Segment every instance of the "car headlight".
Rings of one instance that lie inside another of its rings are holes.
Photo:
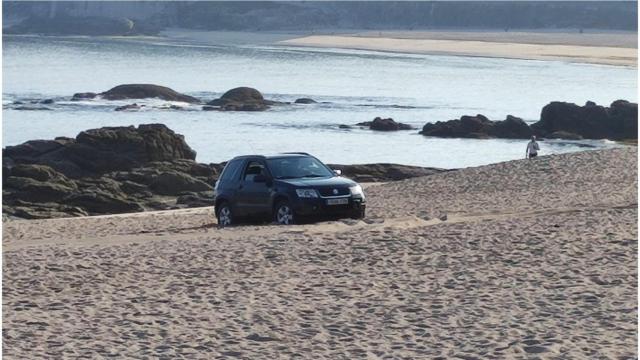
[[[349,188],[351,195],[359,195],[364,196],[362,187],[360,185],[356,185]]]
[[[316,190],[312,189],[296,189],[296,194],[297,192],[298,197],[303,198],[317,198],[318,196],[318,194]]]

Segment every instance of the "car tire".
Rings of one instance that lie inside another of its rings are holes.
[[[360,220],[365,218],[365,208],[363,207],[354,210],[351,216],[352,219]]]
[[[276,224],[281,225],[289,225],[294,224],[295,216],[293,209],[288,201],[284,200],[280,200],[274,208],[274,220]]]
[[[221,228],[227,227],[233,225],[233,214],[231,206],[228,202],[222,202],[218,207],[216,214],[217,219],[218,223],[218,227]]]

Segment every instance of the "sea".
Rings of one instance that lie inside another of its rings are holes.
[[[443,139],[422,136],[418,132],[425,123],[455,119],[463,115],[482,114],[493,120],[500,120],[511,114],[531,123],[538,121],[542,107],[552,101],[565,101],[583,104],[589,100],[606,106],[618,98],[637,102],[637,68],[562,62],[397,53],[326,48],[299,47],[248,41],[214,43],[162,37],[68,37],[3,35],[3,88],[2,134],[3,147],[35,139],[52,139],[58,136],[74,137],[81,131],[98,127],[162,123],[184,136],[187,142],[197,153],[196,161],[210,163],[222,162],[238,155],[299,151],[311,153],[325,162],[342,164],[389,163],[445,168],[459,168],[524,158],[527,140],[477,139]],[[229,89],[241,86],[255,87],[268,99],[286,102],[308,96],[318,103],[275,106],[265,112],[236,112],[202,111],[201,106],[167,102],[159,99],[115,101],[93,100],[74,102],[69,99],[76,92],[103,92],[119,84],[146,83],[162,85],[207,101],[217,98]],[[610,140],[573,141],[540,141],[542,155],[621,146]],[[376,117],[390,118],[414,126],[416,130],[383,133],[357,127],[345,129],[339,127],[372,120]],[[133,103],[146,105],[141,111],[114,111],[115,107]],[[17,110],[16,101],[48,110]],[[34,104],[44,99],[53,99],[53,104]],[[169,105],[179,105],[183,110],[170,110]]]

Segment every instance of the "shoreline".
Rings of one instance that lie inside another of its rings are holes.
[[[313,35],[299,38],[280,41],[277,45],[290,46],[362,50],[412,54],[513,59],[521,60],[561,61],[637,68],[637,49],[626,47],[616,47],[597,45],[574,45],[569,42],[562,44],[556,44],[542,43],[497,41],[487,34],[484,40],[478,33],[470,33],[475,36],[470,39],[460,36],[456,39],[396,37],[375,37],[368,35]]]

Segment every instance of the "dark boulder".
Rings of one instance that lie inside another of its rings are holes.
[[[638,122],[637,104],[622,100],[617,100],[612,103],[610,107],[599,106],[592,102],[588,102],[583,106],[565,102],[553,102],[547,105],[542,109],[540,121],[531,126],[536,135],[546,137],[558,132],[570,133],[588,139],[601,139],[605,138],[614,140],[629,139],[636,139]]]
[[[342,175],[354,180],[362,182],[381,182],[394,181],[417,177],[432,175],[446,170],[435,168],[430,168],[414,166],[382,163],[374,164],[340,165],[333,164],[328,166],[332,169],[337,170],[341,170]]]
[[[376,117],[373,121],[369,122],[362,122],[355,125],[368,127],[372,130],[379,131],[391,131],[406,130],[410,130],[414,129],[412,126],[407,124],[396,122],[391,118],[384,118]]]
[[[229,90],[218,99],[213,100],[207,103],[207,105],[219,107],[220,110],[229,111],[262,111],[268,109],[274,102],[264,99],[263,95],[256,89],[247,87],[240,87]]]
[[[72,96],[71,101],[77,101],[90,99],[94,99],[97,95],[96,93],[90,92],[86,92],[82,93],[76,93]]]
[[[54,100],[52,99],[46,99],[42,100],[38,103],[45,104],[53,104],[54,102]]]
[[[310,98],[297,98],[294,103],[299,104],[312,104],[317,103],[316,101]]]
[[[174,171],[167,172],[163,172],[156,177],[150,186],[153,191],[162,195],[177,195],[183,192],[192,192],[209,191],[214,190],[212,186],[201,180],[195,178],[187,174]]]
[[[215,203],[213,192],[208,192],[190,193],[181,195],[176,199],[176,203],[180,205],[186,205],[189,207],[200,207],[213,206]]]
[[[152,98],[157,98],[168,101],[177,101],[191,103],[200,103],[199,99],[179,93],[167,87],[150,84],[124,84],[113,88],[100,94],[104,99],[111,100],[137,99]]]
[[[532,135],[532,131],[528,124],[522,119],[511,115],[507,115],[506,119],[502,121],[494,121],[488,132],[490,136],[498,138],[529,139]]]
[[[118,196],[108,192],[97,190],[99,191],[89,191],[73,194],[64,199],[64,203],[72,206],[76,206],[86,210],[90,214],[109,214],[144,211],[144,209],[138,202],[130,200],[124,197]]]
[[[136,103],[132,103],[134,104],[130,104],[121,106],[115,108],[115,111],[131,111],[140,110],[145,105],[139,105]]]
[[[47,165],[69,177],[74,178],[85,176],[92,176],[119,170],[128,170],[153,161],[170,161],[180,159],[195,159],[195,152],[186,143],[183,136],[175,133],[162,124],[149,124],[136,127],[107,127],[83,131],[74,140],[66,138],[55,140],[43,140],[31,141],[15,146],[7,146],[3,152],[3,157],[8,157],[16,163]]]
[[[450,138],[475,138],[479,139],[486,138],[518,138],[525,139],[530,137],[532,132],[528,125],[522,119],[509,115],[502,121],[492,121],[480,114],[473,116],[463,116],[459,119],[444,122],[428,123],[424,125],[423,129],[420,133],[425,136],[443,137]]]
[[[31,178],[14,176],[10,176],[3,183],[3,202],[10,203],[15,200],[42,202],[60,201],[68,195],[72,194],[76,190],[75,186],[70,186],[60,183],[39,181]]]

